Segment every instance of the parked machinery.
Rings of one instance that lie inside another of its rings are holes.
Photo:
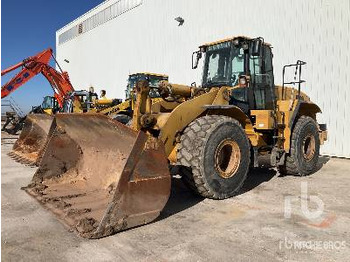
[[[138,81],[145,80],[149,82],[150,90],[150,96],[152,99],[153,104],[161,99],[160,95],[158,91],[159,83],[162,81],[168,81],[168,76],[166,75],[147,72],[143,72],[141,73],[135,73],[129,75],[127,87],[125,91],[126,95],[125,101],[114,106],[108,107],[100,112],[101,113],[107,115],[112,118],[124,124],[128,124],[132,118],[133,114],[133,111],[135,103],[135,86]]]
[[[1,131],[4,131],[12,135],[16,135],[18,131],[22,129],[25,119],[26,115],[25,114],[20,107],[13,98],[8,98],[10,99],[5,99],[1,101],[1,106],[2,110],[1,121],[5,123],[2,126]]]
[[[129,76],[126,92],[127,96],[124,102],[120,99],[99,99],[96,93],[84,90],[77,90],[67,93],[63,98],[63,103],[61,108],[57,102],[57,98],[46,96],[43,103],[40,107],[36,107],[34,113],[45,113],[45,115],[41,114],[29,114],[19,138],[15,143],[12,151],[8,154],[18,162],[29,165],[38,165],[45,148],[46,143],[50,137],[52,131],[50,127],[53,120],[53,114],[59,113],[100,113],[116,120],[122,123],[127,124],[132,117],[135,100],[133,89],[137,81],[143,79],[148,81],[153,91],[152,100],[155,101],[161,99],[157,93],[156,89],[160,81],[169,79],[167,76],[153,73],[136,73]]]
[[[316,171],[320,146],[326,139],[327,132],[325,126],[317,123],[316,114],[322,110],[300,91],[301,79],[293,81],[299,89],[274,85],[271,46],[261,38],[235,37],[200,46],[200,50],[194,53],[193,68],[197,65],[200,58],[204,56],[202,87],[178,85],[162,82],[158,90],[163,99],[155,103],[151,102],[149,82],[142,80],[136,83],[136,98],[131,129],[101,114],[58,114],[52,126],[53,133],[44,153],[39,167],[26,191],[51,210],[66,224],[83,236],[89,238],[98,238],[153,221],[159,214],[168,200],[171,186],[169,163],[176,164],[186,184],[201,196],[216,199],[223,199],[237,195],[245,180],[250,166],[257,166],[259,154],[270,155],[272,165],[277,166],[282,173],[306,175]],[[299,61],[292,66],[300,73],[303,62]]]
[[[49,82],[54,92],[54,97],[45,97],[51,101],[54,100],[55,107],[61,108],[63,107],[64,97],[74,90],[74,89],[69,79],[68,73],[62,71],[55,58],[52,49],[47,49],[34,56],[27,58],[13,66],[6,69],[1,72],[2,76],[21,67],[21,70],[5,84],[1,88],[1,98],[4,98],[19,88],[35,76],[41,73]],[[31,162],[31,160],[36,154],[37,148],[45,144],[52,120],[52,116],[45,114],[28,114],[25,119],[22,131],[19,138],[16,142],[10,156],[20,161]],[[60,72],[53,68],[49,64],[51,58],[53,58],[58,66]],[[56,110],[56,108],[47,109],[46,107],[43,111],[49,111]],[[22,153],[26,151],[26,155]],[[48,100],[44,100],[45,103]]]
[[[9,67],[1,72],[1,76],[6,74],[21,67],[22,67],[19,73],[18,73],[9,81],[1,87],[1,99],[7,96],[16,90],[36,75],[41,73],[47,79],[51,86],[54,92],[54,95],[60,107],[62,108],[65,95],[75,90],[70,82],[69,77],[67,72],[63,72],[58,64],[60,72],[55,69],[49,65],[50,60],[52,57],[55,61],[57,63],[55,58],[54,58],[52,49],[48,49],[41,52],[34,56],[27,58],[13,66]]]

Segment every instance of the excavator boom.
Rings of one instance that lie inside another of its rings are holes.
[[[50,48],[43,51],[34,56],[25,59],[21,62],[2,71],[1,74],[2,76],[20,67],[24,67],[18,73],[5,84],[1,88],[1,98],[4,98],[16,90],[27,82],[32,78],[38,74],[42,73],[48,81],[53,89],[55,96],[61,108],[62,107],[64,98],[70,92],[74,91],[74,89],[70,82],[67,72],[59,72],[49,65],[50,60],[53,56],[53,52]]]
[[[52,49],[48,49],[41,52],[34,56],[26,58],[21,62],[2,71],[0,76],[2,76],[20,67],[23,67],[20,72],[19,72],[5,84],[1,88],[1,99],[7,96],[16,90],[30,79],[35,76],[41,72],[41,66],[49,63],[52,53]]]

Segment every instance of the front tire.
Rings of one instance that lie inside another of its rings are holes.
[[[290,153],[286,157],[285,164],[279,167],[280,173],[286,175],[298,175],[303,176],[308,175],[317,171],[317,166],[319,158],[320,141],[319,136],[318,130],[318,126],[316,122],[313,118],[306,116],[301,116],[298,120],[294,127],[292,134],[291,147]]]
[[[229,117],[216,115],[208,115],[195,120],[185,129],[180,142],[177,155],[183,180],[192,189],[201,196],[214,199],[224,199],[236,195],[243,185],[248,173],[250,161],[250,145],[247,137],[243,129],[237,120]]]

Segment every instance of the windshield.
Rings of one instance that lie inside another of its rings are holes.
[[[46,98],[45,96],[41,106],[43,110],[44,109],[53,109],[54,107],[53,102],[54,100],[55,99],[49,96],[46,96]]]
[[[203,86],[206,87],[222,85],[226,85],[233,86],[238,84],[238,80],[240,75],[244,74],[244,52],[243,48],[239,47],[232,46],[231,42],[227,42],[209,46],[207,49],[204,68],[203,82]]]
[[[126,99],[130,99],[131,97],[131,93],[134,88],[137,81],[137,76],[129,76],[128,84],[126,89],[125,91],[126,95]]]
[[[158,91],[158,89],[160,81],[167,80],[168,80],[168,77],[164,76],[140,75],[142,74],[138,75],[133,75],[129,76],[129,79],[126,91],[126,99],[130,99],[131,97],[132,90],[135,88],[136,82],[140,80],[147,79],[149,82],[150,92],[149,94],[151,98],[155,98],[160,97],[160,95]]]

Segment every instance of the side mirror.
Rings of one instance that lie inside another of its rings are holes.
[[[254,56],[260,56],[262,48],[264,42],[262,38],[257,38],[252,40],[252,49],[251,54]]]
[[[193,52],[192,57],[192,69],[196,69],[198,66],[199,60],[200,60],[202,56],[202,52],[200,50],[198,51]]]

